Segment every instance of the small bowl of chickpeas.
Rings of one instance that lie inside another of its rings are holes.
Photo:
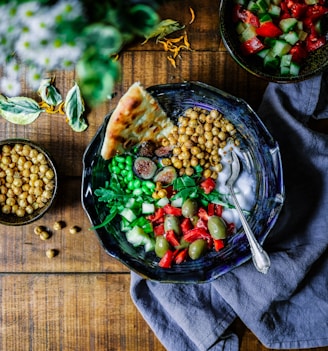
[[[58,182],[56,168],[53,160],[50,154],[41,146],[29,140],[25,139],[14,138],[0,141],[0,223],[4,225],[13,226],[25,225],[34,221],[42,217],[52,205],[56,195]]]

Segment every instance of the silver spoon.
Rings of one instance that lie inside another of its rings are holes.
[[[246,235],[249,242],[253,261],[254,265],[258,271],[264,274],[268,272],[270,265],[270,259],[267,253],[263,249],[257,241],[247,221],[239,204],[234,191],[233,186],[239,175],[240,171],[240,163],[238,157],[235,152],[231,152],[232,157],[231,170],[231,174],[226,183],[227,187],[228,187],[232,197],[233,202],[236,208],[243,226]]]

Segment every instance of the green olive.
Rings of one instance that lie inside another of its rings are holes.
[[[169,249],[169,244],[165,237],[161,235],[156,237],[155,247],[155,251],[156,255],[160,258],[162,258]]]
[[[189,256],[192,260],[195,260],[201,257],[205,252],[207,248],[207,241],[203,239],[198,239],[193,242],[190,245],[188,250]]]
[[[179,220],[176,216],[170,215],[166,215],[164,221],[164,226],[165,232],[170,231],[168,230],[173,230],[176,234],[180,235],[181,234],[181,230]]]
[[[221,217],[217,216],[214,215],[214,216],[209,217],[208,222],[208,229],[211,235],[214,239],[225,239],[227,234],[227,230],[226,225],[224,221]]]
[[[182,216],[190,218],[197,214],[198,209],[198,205],[196,200],[195,199],[191,199],[189,198],[183,203],[182,208]]]

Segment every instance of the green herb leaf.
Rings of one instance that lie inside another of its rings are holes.
[[[83,116],[84,110],[85,112],[84,102],[78,85],[76,83],[68,92],[65,101],[65,111],[68,121],[68,123],[74,131],[79,132],[86,130],[88,126]]]
[[[41,81],[39,88],[37,92],[43,101],[45,101],[48,105],[52,106],[56,106],[62,102],[62,97],[61,95],[53,84],[53,79],[49,78],[46,78]]]
[[[22,125],[30,124],[39,117],[40,113],[45,110],[41,109],[36,101],[30,98],[24,97],[16,97],[8,98],[0,94],[0,113],[4,118],[10,122],[17,124]]]
[[[157,37],[156,41],[160,40],[172,33],[179,30],[183,29],[185,26],[180,24],[179,22],[171,19],[167,19],[162,21],[156,26],[154,30],[144,37],[147,39],[143,42],[146,43],[149,39]]]

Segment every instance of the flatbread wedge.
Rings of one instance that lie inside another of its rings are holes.
[[[153,97],[137,82],[130,86],[127,92],[120,99],[109,120],[107,125],[103,144],[101,150],[101,156],[106,160],[111,159],[114,155],[123,153],[133,146],[146,141],[160,142],[163,138],[168,136],[173,127],[173,123],[168,117],[164,110],[160,106],[154,97]]]

